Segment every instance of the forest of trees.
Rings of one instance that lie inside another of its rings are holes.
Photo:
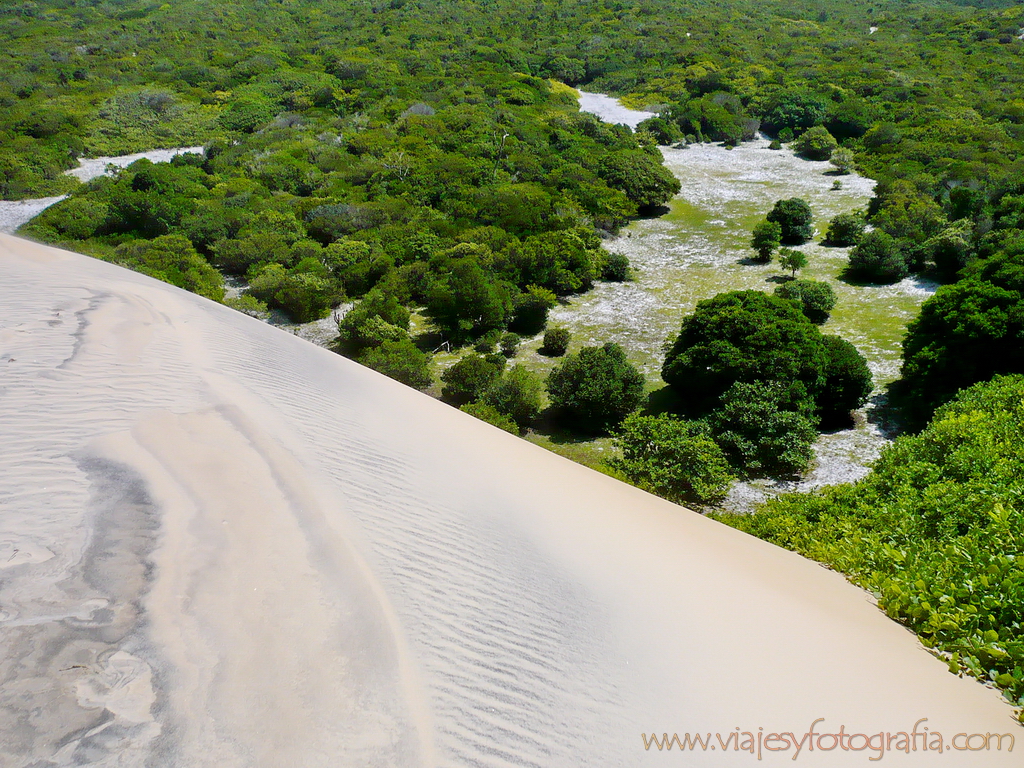
[[[851,250],[844,280],[881,285],[924,274],[943,284],[906,331],[901,377],[887,394],[904,430],[864,481],[818,493],[788,495],[730,523],[839,568],[881,595],[880,605],[947,655],[952,667],[991,681],[1024,706],[1020,510],[1020,405],[1024,397],[1024,220],[1024,9],[1012,2],[873,3],[862,0],[703,3],[662,0],[473,0],[452,4],[396,0],[242,2],[229,0],[27,0],[0,7],[0,199],[70,194],[22,229],[22,234],[113,261],[257,316],[276,309],[298,322],[327,318],[342,301],[355,303],[339,322],[338,351],[413,387],[439,387],[442,399],[509,432],[522,432],[545,418],[578,435],[612,435],[618,451],[608,470],[666,498],[694,505],[721,502],[734,477],[793,477],[808,468],[819,430],[844,425],[873,385],[864,358],[850,342],[820,331],[837,299],[825,283],[794,278],[770,293],[734,290],[700,302],[669,343],[662,373],[675,399],[667,410],[649,407],[647,383],[614,338],[573,350],[566,329],[546,327],[551,308],[601,281],[629,280],[630,263],[601,244],[637,215],[653,215],[680,190],[657,145],[711,141],[733,146],[764,133],[809,159],[831,161],[838,178],[854,169],[878,181],[869,209],[833,218],[825,242]],[[750,235],[759,261],[775,259],[796,278],[804,255],[789,248],[811,238],[811,210],[798,198],[779,201]],[[83,185],[65,173],[79,158],[193,145],[206,151],[159,164],[143,161]],[[612,93],[656,113],[635,132],[581,114],[569,85]],[[515,360],[521,337],[544,332],[543,354],[559,360],[546,380]],[[461,354],[440,376],[430,352],[443,347]],[[243,281],[244,294],[225,299],[225,277]]]

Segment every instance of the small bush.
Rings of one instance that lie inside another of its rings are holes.
[[[875,230],[866,234],[852,250],[849,257],[849,272],[855,278],[869,282],[881,284],[890,284],[906,278],[910,271],[907,259],[900,249],[899,244],[893,237],[881,230]]]
[[[444,384],[441,394],[445,401],[458,405],[478,400],[497,379],[505,366],[496,364],[476,354],[471,354],[462,358],[440,376]]]
[[[249,316],[264,320],[269,314],[268,305],[250,294],[242,294],[236,297],[226,298],[223,303],[227,306]]]
[[[517,334],[510,332],[505,332],[500,338],[499,345],[501,352],[505,357],[510,358],[515,357],[518,352],[521,339]]]
[[[430,361],[427,355],[416,347],[410,339],[394,341],[385,341],[379,346],[368,348],[357,358],[358,362],[406,385],[421,390],[428,388],[433,382],[430,370]]]
[[[622,254],[616,253],[609,253],[605,258],[602,267],[601,276],[603,280],[611,282],[623,282],[628,280],[630,276],[630,263],[628,257]]]
[[[483,397],[483,401],[501,413],[511,418],[522,430],[535,421],[541,410],[543,386],[538,376],[521,365],[517,365],[495,381]]]
[[[547,387],[552,403],[571,424],[585,431],[598,432],[606,431],[619,423],[641,403],[644,390],[644,375],[628,361],[622,348],[618,344],[608,343],[601,347],[585,347],[578,354],[567,357],[549,374]]]
[[[541,353],[547,356],[554,357],[558,357],[564,355],[568,348],[571,338],[571,334],[569,330],[564,328],[550,328],[544,334],[542,347],[540,349]]]
[[[756,383],[736,382],[722,397],[722,405],[710,417],[716,439],[734,466],[749,477],[793,477],[807,469],[813,456],[813,445],[817,438],[816,424],[812,414],[814,405],[799,388],[780,383]]]
[[[865,232],[866,222],[862,215],[855,213],[838,214],[830,221],[826,236],[826,244],[837,247],[855,246],[862,238]]]
[[[610,466],[621,473],[635,485],[677,503],[710,504],[721,501],[727,494],[733,477],[724,453],[714,441],[706,424],[678,419],[664,415],[649,416],[633,413],[625,419],[615,438],[615,445],[623,454],[609,461]]]
[[[800,197],[777,201],[772,210],[767,216],[767,221],[779,223],[781,230],[781,243],[787,245],[800,245],[810,240],[813,234],[813,215],[809,204]]]
[[[478,401],[461,405],[460,410],[501,429],[512,434],[519,435],[519,428],[515,421],[485,402]]]
[[[835,306],[837,299],[835,292],[827,282],[799,279],[783,283],[775,289],[774,294],[778,297],[794,301],[811,321],[817,324],[821,324],[827,321],[830,313]]]

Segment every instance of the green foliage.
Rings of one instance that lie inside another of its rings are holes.
[[[906,277],[910,271],[908,262],[897,241],[883,230],[874,230],[864,235],[850,253],[848,272],[851,277],[867,282],[883,284],[895,283]]]
[[[680,181],[660,161],[660,156],[638,150],[609,154],[601,165],[600,176],[613,186],[624,191],[629,200],[641,208],[651,208],[663,205],[681,190]]]
[[[973,222],[965,217],[955,222],[925,242],[924,248],[939,275],[946,280],[953,280],[960,271],[970,263],[974,256],[973,239]]]
[[[365,295],[363,299],[346,313],[339,322],[339,341],[344,349],[350,354],[356,354],[369,347],[378,346],[386,341],[400,341],[409,337],[410,312],[392,295],[381,290],[373,290]]]
[[[513,329],[526,335],[532,335],[541,331],[546,323],[549,310],[557,304],[557,297],[553,292],[545,288],[530,285],[525,292],[517,297],[514,302],[514,312],[511,324]]]
[[[517,354],[521,340],[517,333],[507,332],[502,334],[499,340],[499,346],[501,354],[508,358],[512,358]]]
[[[834,148],[829,156],[829,160],[839,175],[846,175],[852,173],[855,169],[855,156],[853,151],[845,147]]]
[[[112,260],[122,265],[219,302],[224,298],[224,286],[222,276],[198,254],[186,238],[175,235],[159,237],[151,241],[131,241],[120,246],[116,249]]]
[[[912,424],[921,424],[928,418],[934,408],[951,399],[958,390],[998,374],[1024,372],[1024,294],[988,281],[975,278],[941,288],[925,302],[917,319],[911,323],[903,343],[903,365],[897,399]]]
[[[782,227],[777,221],[764,220],[754,227],[752,235],[751,246],[758,254],[758,260],[765,263],[770,262],[775,251],[781,243]]]
[[[901,437],[887,447],[871,473],[857,484],[838,486],[810,494],[791,494],[769,502],[751,516],[720,516],[723,521],[836,568],[877,595],[880,608],[918,633],[926,646],[946,655],[952,671],[963,671],[1000,688],[1012,703],[1024,704],[1024,636],[1020,619],[1024,612],[1024,578],[1018,561],[1024,556],[1024,516],[1021,511],[1019,468],[1024,460],[1024,443],[1018,438],[1024,428],[1024,377],[1004,375],[961,392],[954,401],[939,409],[921,434]]]
[[[880,183],[876,189],[877,197],[872,201],[870,219],[872,224],[897,240],[912,245],[920,244],[943,229],[946,224],[946,218],[940,205],[931,197],[905,179],[901,179],[888,183]]]
[[[622,454],[610,460],[608,465],[621,473],[633,484],[677,503],[701,505],[719,503],[727,494],[733,477],[725,455],[712,438],[706,425],[696,422],[677,419],[666,415],[650,416],[634,413],[626,417],[615,436],[615,444]]]
[[[678,394],[686,406],[697,411],[705,411],[715,407],[723,393],[737,382],[770,381],[802,384],[814,397],[823,386],[826,357],[819,331],[793,302],[757,291],[739,291],[721,294],[698,303],[693,314],[684,318],[680,332],[668,351],[662,370],[662,377]]]
[[[251,295],[273,308],[282,309],[298,322],[309,322],[327,317],[332,307],[343,297],[326,274],[308,270],[301,264],[290,271],[278,264],[268,264],[259,271],[251,282],[248,290]]]
[[[794,279],[797,271],[807,266],[808,260],[806,254],[798,250],[790,248],[782,248],[779,252],[779,264],[781,268],[790,270]]]
[[[548,375],[547,388],[552,404],[569,423],[581,430],[600,433],[612,429],[640,404],[644,391],[644,375],[628,361],[621,347],[613,343],[607,343],[601,347],[585,347],[578,353],[567,357]]]
[[[795,141],[793,147],[795,152],[811,160],[829,160],[839,144],[824,126],[815,126],[801,134]]]
[[[445,401],[458,405],[462,405],[480,399],[502,373],[504,365],[493,362],[475,354],[469,354],[458,361],[441,375],[443,385],[441,395]]]
[[[516,365],[503,375],[488,389],[483,398],[483,402],[513,420],[521,430],[529,426],[538,416],[541,410],[543,385],[539,377],[528,369],[520,365]]]
[[[776,288],[774,292],[775,296],[795,302],[807,318],[817,325],[822,324],[828,320],[830,313],[835,306],[837,299],[836,294],[829,283],[821,281],[798,279],[783,283]]]
[[[742,141],[756,138],[760,123],[758,119],[749,115],[742,100],[735,94],[720,89],[693,99],[673,105],[663,113],[666,119],[676,126],[681,133],[692,134],[697,141],[723,142],[728,146],[734,146]]]
[[[846,247],[858,244],[865,233],[866,222],[863,216],[857,213],[839,214],[830,221],[825,240],[828,245],[836,247]]]
[[[825,119],[827,112],[827,99],[805,88],[792,88],[787,90],[777,92],[768,98],[763,108],[762,124],[770,133],[779,133],[779,138],[783,141],[790,141],[795,130],[804,130],[821,124]],[[791,138],[784,138],[780,132],[788,129]]]
[[[269,314],[269,309],[266,303],[249,294],[244,293],[238,296],[226,298],[223,303],[227,306],[249,316],[261,319],[266,319]]]
[[[813,215],[809,204],[800,197],[777,201],[767,216],[767,221],[777,223],[781,228],[781,243],[787,245],[800,245],[810,240],[813,235]]]
[[[540,349],[541,353],[551,357],[558,357],[564,355],[568,349],[571,338],[571,332],[565,328],[549,328],[544,333],[542,345]]]
[[[478,401],[464,404],[460,406],[460,410],[501,429],[512,434],[519,435],[519,427],[513,419],[502,413],[492,406],[482,401]]]
[[[643,120],[639,123],[636,130],[650,133],[659,145],[669,145],[677,143],[683,139],[683,133],[675,120],[667,119],[660,117],[654,117]]]
[[[737,381],[722,395],[721,404],[709,417],[717,442],[735,468],[748,477],[789,477],[797,475],[807,469],[813,456],[813,445],[817,438],[816,421],[812,415],[814,405],[801,387],[793,387],[781,382],[747,382]]]
[[[276,111],[275,105],[268,98],[250,97],[240,99],[232,103],[228,109],[222,113],[219,119],[220,124],[228,130],[249,133],[268,123],[274,118]]]
[[[630,279],[631,272],[629,259],[626,255],[619,253],[608,253],[604,259],[601,270],[601,279],[611,282],[623,282]]]
[[[847,426],[849,422],[849,414],[866,403],[873,387],[872,375],[865,358],[852,343],[838,336],[824,335],[823,342],[828,356],[825,371],[825,384],[817,400],[817,406],[823,422],[827,425]]]
[[[103,226],[107,218],[108,206],[104,201],[83,197],[71,197],[44,210],[27,225],[23,231],[56,242],[64,241],[87,240],[93,237]]]
[[[513,287],[508,283],[495,280],[488,275],[477,259],[468,257],[452,260],[427,290],[426,312],[433,322],[451,339],[461,341],[489,330],[505,326],[510,320],[513,310]]]
[[[406,385],[421,390],[428,388],[433,382],[429,357],[415,346],[409,339],[383,341],[379,346],[368,347],[356,358],[358,362]]]

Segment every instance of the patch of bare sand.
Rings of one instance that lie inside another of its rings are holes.
[[[0,765],[215,766],[487,766],[652,765],[668,759],[642,747],[641,732],[803,731],[819,717],[818,731],[901,732],[925,716],[932,733],[1021,732],[994,691],[955,676],[837,574],[540,449],[278,329],[162,283],[86,257],[0,235],[0,554],[11,558],[0,585]],[[1007,766],[1019,764],[1019,754],[993,751],[895,754],[902,765]],[[802,752],[800,762],[817,766],[863,765],[868,752]],[[717,750],[688,755],[687,765],[746,766],[751,754]],[[789,763],[792,751],[764,757]]]

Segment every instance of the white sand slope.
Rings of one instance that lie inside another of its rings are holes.
[[[956,733],[1023,733],[995,692],[952,674],[838,574],[563,459],[282,331],[162,283],[85,257],[0,235],[0,719],[0,765],[6,766],[423,766],[741,766],[758,757],[729,747],[682,756],[644,749],[641,732],[803,732],[820,717],[816,731],[908,731],[916,721],[949,739]],[[1014,751],[917,752],[884,756],[905,766],[1019,766],[1024,740]],[[866,765],[870,751],[804,751],[798,762],[816,766]],[[764,763],[790,764],[793,752],[763,752]]]

